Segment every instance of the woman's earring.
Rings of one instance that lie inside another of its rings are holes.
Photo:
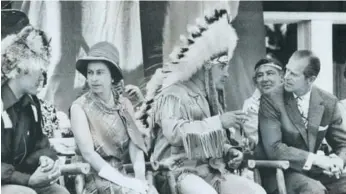
[[[110,82],[114,84],[114,80],[113,80]]]

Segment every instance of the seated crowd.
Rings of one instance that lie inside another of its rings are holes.
[[[251,151],[253,159],[268,160],[288,160],[291,166],[284,174],[287,193],[346,194],[346,111],[344,105],[334,96],[313,85],[321,66],[319,58],[308,50],[297,50],[285,66],[273,58],[264,58],[255,63],[253,81],[256,89],[251,97],[245,100],[242,110],[228,111],[225,104],[226,94],[224,90],[229,74],[229,61],[237,44],[237,36],[226,10],[217,10],[205,16],[190,33],[188,37],[181,36],[180,43],[169,57],[171,61],[156,71],[146,88],[146,96],[135,86],[125,86],[119,52],[116,46],[108,42],[99,42],[92,46],[86,56],[79,58],[76,63],[76,70],[86,78],[86,86],[80,96],[73,102],[69,111],[69,117],[36,96],[45,81],[51,53],[49,41],[44,32],[31,26],[25,14],[18,11],[2,11],[2,18],[19,17],[22,26],[2,38],[1,97],[1,150],[1,193],[35,193],[66,194],[71,192],[57,182],[61,174],[57,153],[49,143],[49,138],[60,137],[59,133],[70,133],[65,129],[70,128],[77,147],[76,153],[80,161],[90,164],[91,172],[85,176],[84,193],[134,194],[169,193],[170,189],[169,176],[173,175],[178,193],[187,194],[252,194],[277,193],[278,189],[272,180],[273,173],[269,170],[261,172],[263,180],[261,185],[236,171],[244,167],[244,150]],[[156,171],[152,182],[146,175],[146,161],[165,164],[171,167],[170,174],[166,171]],[[330,153],[321,154],[320,148],[326,141],[330,149]],[[124,168],[124,164],[132,164],[134,173],[130,174]],[[233,138],[236,132],[243,134],[242,139]]]

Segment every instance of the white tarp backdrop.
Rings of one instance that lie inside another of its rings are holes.
[[[187,24],[193,24],[196,18],[202,15],[206,9],[221,4],[230,11],[234,19],[232,23],[236,30],[239,38],[238,45],[234,53],[230,68],[230,80],[226,87],[228,109],[239,109],[246,98],[250,96],[254,88],[251,79],[255,62],[265,55],[263,16],[261,2],[235,1],[180,1],[150,2],[150,6],[162,5],[167,9],[159,10],[152,10],[164,16],[164,24],[157,24],[157,18],[153,17],[154,13],[144,13],[145,8],[140,6],[146,3],[135,1],[25,1],[23,2],[14,2],[13,8],[21,9],[27,13],[32,24],[45,30],[52,39],[51,43],[53,47],[53,59],[48,75],[49,79],[46,90],[41,93],[44,99],[52,103],[60,110],[66,112],[79,92],[80,88],[84,83],[84,77],[75,71],[75,62],[78,57],[88,51],[89,47],[98,42],[106,40],[115,44],[119,49],[121,56],[120,66],[127,72],[125,82],[142,84],[145,77],[151,76],[144,73],[144,69],[155,64],[143,64],[143,52],[142,48],[154,43],[147,41],[148,32],[155,32],[162,42],[151,47],[160,47],[161,64],[167,57],[178,40],[180,34],[185,33]],[[148,53],[144,59],[156,57]],[[155,28],[160,30],[150,30]]]
[[[67,111],[72,102],[76,97],[78,90],[84,83],[84,77],[75,71],[75,62],[78,56],[84,55],[92,45],[100,41],[108,41],[114,44],[119,49],[120,55],[120,65],[123,70],[128,71],[134,70],[143,63],[141,39],[141,35],[139,11],[139,1],[24,1],[21,5],[21,9],[27,13],[31,23],[47,32],[51,39],[53,56],[52,61],[48,75],[48,84],[46,90],[41,94],[47,100],[55,104],[60,110]]]

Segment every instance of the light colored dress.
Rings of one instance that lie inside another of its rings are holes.
[[[126,99],[119,100],[115,98],[115,106],[111,107],[103,102],[100,98],[91,92],[87,92],[76,100],[74,104],[81,106],[85,113],[88,120],[90,132],[91,134],[95,150],[104,159],[113,167],[125,174],[124,170],[122,169],[122,165],[126,163],[130,163],[129,152],[129,144],[131,140],[132,142],[145,152],[144,142],[141,138],[140,133],[134,123],[129,113],[128,113],[131,107],[130,102]],[[136,192],[124,191],[121,186],[112,183],[98,176],[96,171],[94,171],[86,177],[86,189],[87,193],[120,194],[134,193]],[[115,97],[118,94],[113,93]]]

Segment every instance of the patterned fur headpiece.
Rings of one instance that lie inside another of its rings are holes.
[[[15,78],[20,71],[30,71],[30,69],[39,69],[46,70],[49,64],[51,49],[47,38],[44,32],[35,28],[31,26],[26,26],[17,34],[13,34],[9,35],[2,40],[1,45],[1,64],[2,62],[1,71],[1,86],[10,79]]]
[[[227,56],[227,60],[233,56],[233,52],[236,46],[238,38],[234,29],[230,23],[230,17],[225,9],[217,9],[212,12],[208,12],[203,18],[196,19],[196,26],[188,26],[188,37],[181,35],[180,40],[181,44],[173,49],[173,51],[170,55],[171,62],[168,65],[170,72],[165,79],[163,83],[163,87],[171,85],[179,81],[186,81],[200,69],[207,64],[207,68],[211,68],[213,64],[212,61],[216,60],[222,56]]]

